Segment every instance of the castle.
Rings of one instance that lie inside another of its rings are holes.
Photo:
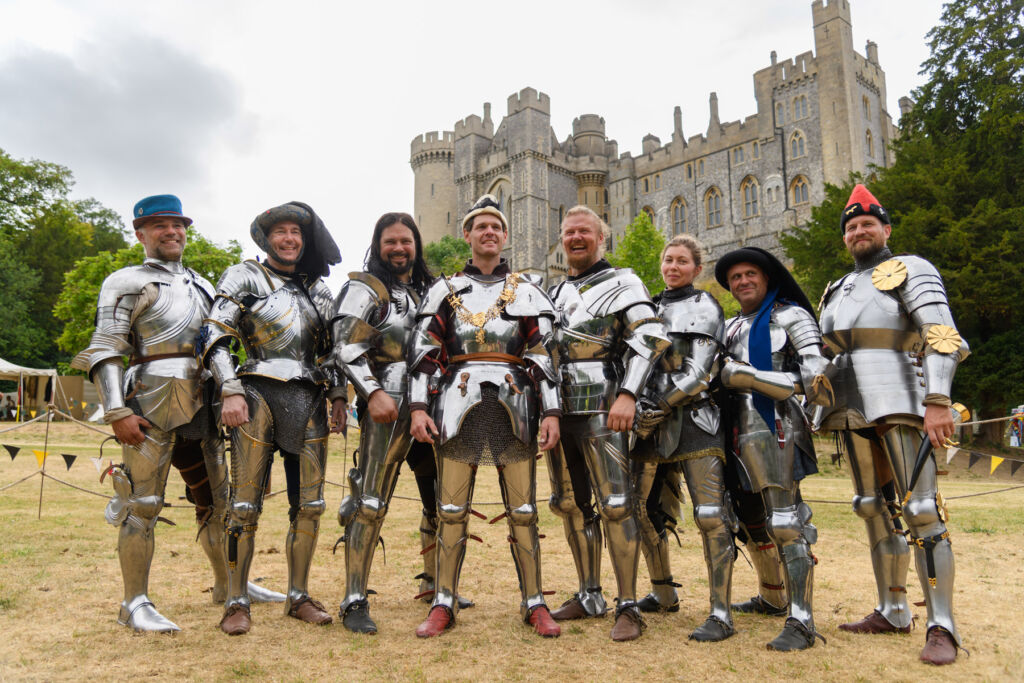
[[[572,122],[572,134],[560,142],[550,124],[550,97],[529,87],[507,98],[507,113],[495,130],[489,102],[484,104],[483,117],[473,114],[455,123],[453,131],[426,133],[412,140],[410,161],[415,177],[414,213],[426,243],[448,234],[461,236],[461,219],[478,196],[488,192],[498,198],[512,225],[507,255],[517,270],[543,275],[549,284],[564,279],[567,266],[557,236],[565,210],[580,203],[602,215],[611,228],[609,251],[638,213],[644,211],[667,236],[690,232],[707,246],[710,260],[739,246],[760,246],[781,255],[778,235],[808,220],[811,207],[824,199],[824,183],[842,184],[851,172],[892,164],[888,147],[896,132],[886,106],[885,75],[879,64],[877,45],[869,40],[863,56],[853,48],[849,0],[813,0],[812,12],[815,49],[780,62],[773,50],[769,65],[753,73],[756,113],[740,121],[720,122],[716,93],[710,94],[710,115],[706,133],[684,138],[680,107],[675,107],[672,139],[664,145],[654,134],[643,137],[641,154],[619,153],[616,141],[607,139],[603,117],[584,113]],[[911,106],[908,99],[900,98],[901,109]]]

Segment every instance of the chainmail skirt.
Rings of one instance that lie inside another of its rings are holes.
[[[485,383],[481,387],[483,400],[468,412],[457,435],[447,441],[438,448],[439,455],[449,459],[473,465],[505,465],[535,457],[537,450],[536,439],[527,445],[515,437],[506,408],[499,402],[497,388]]]

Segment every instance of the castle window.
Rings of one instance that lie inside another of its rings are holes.
[[[714,227],[718,227],[722,225],[722,215],[721,211],[722,193],[718,188],[713,186],[705,194],[705,210],[707,217],[707,223],[709,228]]]
[[[740,164],[744,162],[744,151],[742,147],[737,147],[733,149],[733,164]]]
[[[433,184],[431,184],[431,196],[432,198],[435,194],[435,185]]]
[[[647,214],[652,224],[654,224],[655,220],[655,214],[652,208],[648,206],[644,206],[642,209],[643,212]]]
[[[752,158],[756,160],[760,158],[760,147],[759,142],[755,141],[752,145]]]
[[[784,106],[780,103],[776,103],[776,125],[781,125],[784,121]]]
[[[654,177],[654,189],[656,190],[661,189],[661,175],[657,173]]]
[[[584,199],[583,201],[584,205],[589,204],[589,195],[588,191],[584,191]]]
[[[643,182],[643,193],[645,194],[649,192],[650,191],[649,178],[645,177],[642,182]]]
[[[604,203],[608,205],[609,197],[608,192],[606,188],[603,192],[604,196]]]
[[[602,217],[605,223],[608,223],[608,214],[606,213],[604,213]]]
[[[865,136],[865,143],[866,153],[868,157],[874,157],[873,137],[870,129],[867,129]]]
[[[794,205],[805,204],[809,202],[809,181],[802,175],[796,177],[791,184],[791,192]]]
[[[744,218],[751,218],[759,215],[759,204],[758,206],[759,187],[755,178],[748,176],[741,184],[741,191],[743,199],[744,213]]]
[[[797,158],[805,156],[806,152],[805,145],[805,139],[803,135],[800,131],[795,131],[792,135],[790,140],[791,150],[791,158]]]
[[[559,225],[560,227],[564,219],[564,214],[565,210],[564,205],[559,206],[558,215],[558,219]]]
[[[447,213],[447,217],[446,221],[449,226],[451,223],[451,215],[450,211],[448,212]]]
[[[685,233],[687,228],[687,207],[685,202],[680,196],[673,200],[671,207],[672,225],[672,234],[677,235]]]
[[[703,177],[704,173],[704,161],[702,158],[698,163],[698,175],[699,177]]]
[[[800,119],[808,117],[808,103],[806,95],[801,95],[793,99],[794,119]]]
[[[692,179],[692,164],[686,164],[685,169],[686,177],[687,181]]]
[[[870,120],[871,116],[871,106],[870,101],[867,96],[862,96],[862,105],[864,117],[865,119]]]

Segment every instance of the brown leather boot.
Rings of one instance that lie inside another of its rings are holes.
[[[227,609],[220,623],[220,627],[222,631],[231,636],[247,634],[251,627],[251,620],[249,607],[241,604],[235,604]]]
[[[839,625],[838,629],[849,633],[866,634],[898,633],[905,634],[910,632],[910,626],[902,627],[898,627],[892,624],[880,613],[876,609],[870,614],[858,621]]]
[[[638,639],[646,625],[638,610],[635,605],[630,605],[617,611],[615,623],[611,631],[611,638],[613,641],[620,642]]]
[[[946,665],[955,662],[957,655],[957,646],[951,634],[945,629],[939,626],[934,626],[928,630],[926,644],[920,654],[920,661],[935,665]]]
[[[324,608],[322,604],[308,596],[293,604],[292,605],[287,616],[309,623],[317,625],[327,625],[332,623],[333,619]]]
[[[552,618],[557,621],[584,619],[590,616],[585,610],[579,599],[575,596],[566,601],[558,608],[551,613]]]

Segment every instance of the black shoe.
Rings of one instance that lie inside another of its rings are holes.
[[[689,639],[699,642],[720,642],[730,637],[736,633],[734,628],[717,617],[712,615],[708,617],[704,623],[693,631],[689,636]]]
[[[736,612],[745,613],[760,614],[768,616],[786,616],[788,613],[788,606],[777,607],[763,600],[758,594],[749,600],[741,603],[735,603],[731,605],[732,611]]]
[[[457,596],[458,606],[460,610],[467,609],[475,606],[475,603],[471,600],[462,596]]]
[[[767,644],[767,649],[781,652],[805,650],[813,647],[816,637],[826,641],[823,637],[807,628],[803,623],[794,618],[787,618],[783,631],[774,640]]]
[[[375,623],[371,618],[369,614],[368,602],[365,600],[357,600],[349,605],[342,614],[342,622],[345,628],[354,633],[359,633],[373,635],[377,633],[377,627]]]
[[[678,600],[670,606],[665,607],[659,602],[653,592],[649,594],[637,602],[637,606],[640,611],[646,613],[653,613],[666,612],[673,613],[678,612],[680,608]]]

